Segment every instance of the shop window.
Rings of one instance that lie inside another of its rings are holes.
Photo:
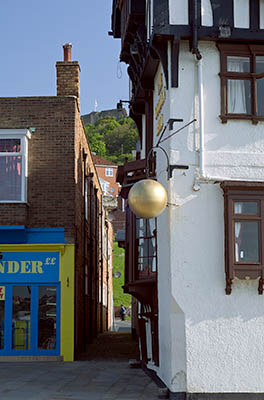
[[[106,168],[105,171],[105,176],[112,177],[114,176],[113,169],[114,168]]]
[[[31,317],[31,286],[13,286],[13,300],[12,323],[12,349],[17,350],[29,350],[30,348]]]
[[[139,279],[157,272],[157,244],[156,231],[157,233],[156,224],[156,219],[144,219],[136,218],[136,232],[137,254],[137,259],[138,271]]]
[[[56,335],[57,313],[57,291],[56,287],[52,286],[39,286],[38,305],[38,349],[52,350],[56,349]]]
[[[222,122],[227,122],[228,119],[248,119],[255,123],[264,120],[264,47],[260,45],[226,44],[218,44],[220,55],[221,70],[220,74],[221,84],[221,116]]]
[[[263,294],[263,277],[264,255],[263,241],[264,237],[263,227],[264,219],[264,185],[258,184],[256,185],[244,183],[245,187],[238,183],[232,183],[226,182],[221,184],[225,194],[225,237],[226,259],[226,293],[230,294],[233,281],[234,278],[245,279],[259,279],[259,294]]]
[[[28,146],[27,139],[30,138],[30,131],[21,129],[17,130],[6,130],[0,129],[0,183],[1,181],[0,190],[0,202],[26,202],[27,165],[27,160]]]

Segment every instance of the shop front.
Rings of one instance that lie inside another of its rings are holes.
[[[69,326],[73,321],[73,281],[72,268],[67,268],[67,262],[62,274],[62,267],[65,249],[57,251],[30,251],[0,251],[0,356],[60,356],[70,362],[73,358],[73,331]],[[63,311],[67,309],[67,313]]]

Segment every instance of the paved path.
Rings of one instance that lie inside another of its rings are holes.
[[[125,400],[129,399],[138,400],[147,400],[158,399],[158,386],[140,369],[131,369],[127,361],[80,361],[71,363],[55,362],[25,362],[13,363],[15,362],[0,363],[0,400],[101,400],[105,399],[112,400]]]

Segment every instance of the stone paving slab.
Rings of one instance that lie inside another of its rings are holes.
[[[127,361],[80,361],[71,363],[57,362],[0,362],[0,399],[5,400],[110,400],[147,400],[158,399],[158,386],[140,369],[130,369]]]

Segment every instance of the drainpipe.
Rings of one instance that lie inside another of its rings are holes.
[[[203,62],[201,54],[199,53],[200,57],[198,58],[196,57],[198,76],[198,86],[199,108],[199,122],[200,144],[200,163],[199,167],[200,171],[199,176],[193,186],[193,189],[196,191],[200,189],[199,185],[199,181],[203,182],[216,181],[221,181],[230,180],[230,179],[239,181],[246,178],[233,178],[221,176],[216,176],[208,175],[205,170],[205,156],[206,152],[205,147],[205,118],[204,97],[204,93],[203,70]]]
[[[199,108],[199,121],[200,143],[200,155],[199,176],[193,186],[194,191],[200,190],[199,181],[219,181],[230,180],[230,176],[229,178],[221,176],[212,176],[205,173],[205,123],[204,100],[204,95],[203,72],[203,63],[202,56],[199,50],[198,45],[198,5],[197,0],[192,0],[193,19],[192,22],[192,42],[191,51],[195,56],[197,64],[198,78],[198,86]],[[238,178],[236,178],[231,180],[242,180]]]

